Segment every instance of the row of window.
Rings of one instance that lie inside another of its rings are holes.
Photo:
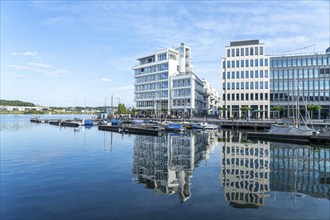
[[[330,65],[330,56],[316,56],[312,57],[297,57],[271,58],[270,62],[270,66],[273,67],[288,67],[303,66],[307,66],[326,65]]]
[[[154,108],[155,106],[155,102],[153,101],[137,101],[136,103],[136,107],[143,107]]]
[[[178,97],[189,96],[191,95],[191,91],[189,87],[188,89],[177,89],[173,90],[173,97]]]
[[[268,93],[238,93],[236,94],[223,94],[223,100],[226,101],[259,101],[268,100]]]
[[[173,107],[180,106],[190,106],[190,99],[175,99],[174,101],[173,99],[172,105]]]
[[[227,72],[227,76],[225,72],[223,72],[223,79],[242,79],[247,78],[245,79],[252,78],[268,78],[268,70],[254,70],[256,71],[250,70],[252,71],[239,71],[233,72],[235,71],[229,72]]]
[[[135,94],[135,99],[150,99],[167,98],[168,96],[168,90],[163,90],[165,91],[149,92]]]
[[[299,79],[306,78],[304,79],[310,78],[329,77],[330,72],[329,68],[320,68],[322,69],[314,68],[306,68],[302,69],[287,69],[271,70],[270,73],[270,78],[273,79]]]
[[[138,69],[135,70],[135,75],[139,75],[144,74],[155,72],[168,70],[168,63],[163,63],[165,64],[160,64],[151,66]]]
[[[268,81],[264,82],[263,81],[259,82],[258,81],[256,82],[237,82],[227,83],[227,85],[226,87],[224,82],[223,85],[223,90],[239,90],[260,89],[268,89]]]
[[[306,90],[329,90],[330,88],[330,81],[328,80],[306,80],[297,82],[289,81],[276,81],[270,82],[270,87],[271,91],[297,91],[295,92]]]
[[[264,67],[262,66],[268,67],[268,59],[248,59],[246,60],[236,60],[228,61],[227,59],[227,62],[223,61],[223,68],[233,68],[256,67]]]
[[[168,87],[168,82],[166,81],[164,82],[152,83],[140,85],[136,85],[135,88],[135,92],[141,91],[154,90],[163,89],[167,89]]]
[[[158,54],[157,57],[157,61],[160,61],[168,59],[167,58],[167,53],[161,53],[163,54]]]
[[[237,48],[227,49],[227,57],[234,57],[245,56],[262,55],[264,54],[263,46],[258,46],[256,47],[251,47],[241,48]]]
[[[160,80],[168,79],[168,72],[164,72],[162,73],[155,74],[144,76],[136,77],[135,79],[135,83],[141,83],[153,81]]]
[[[304,101],[309,102],[316,101],[314,102],[321,101],[330,101],[330,91],[322,92],[314,91],[316,92],[303,93]],[[281,101],[285,102],[288,101],[292,101],[296,99],[296,97],[291,94],[285,93],[286,92],[282,93],[282,92],[280,93],[271,93],[270,96],[270,101],[273,102]]]
[[[190,79],[181,79],[179,80],[173,80],[173,88],[179,87],[183,87],[190,86],[191,84],[191,83]]]

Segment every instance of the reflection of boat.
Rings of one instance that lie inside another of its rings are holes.
[[[176,132],[182,132],[184,129],[183,124],[175,123],[170,123],[166,125],[164,125],[165,130]]]
[[[206,123],[208,122],[197,122],[199,123],[194,123],[191,125],[192,129],[217,129],[218,127],[217,125]]]

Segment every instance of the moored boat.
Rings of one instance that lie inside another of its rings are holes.
[[[215,130],[213,129],[218,129],[218,126],[213,124],[210,124],[206,122],[197,122],[199,123],[194,123],[191,125],[192,129],[211,129]]]

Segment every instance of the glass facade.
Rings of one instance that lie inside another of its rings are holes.
[[[307,113],[304,105],[313,104],[321,106],[321,110],[313,112],[311,118],[325,119],[330,118],[330,53],[326,54],[301,55],[293,56],[272,57],[270,60],[270,90],[271,94],[270,96],[271,106],[281,105],[287,110],[282,112],[282,117],[288,117],[290,114],[290,109],[294,100],[299,100],[301,112]]]

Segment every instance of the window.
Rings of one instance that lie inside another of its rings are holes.
[[[253,93],[251,93],[250,96],[250,100],[254,101],[252,100],[254,100]]]
[[[263,82],[260,82],[260,89],[263,89]]]
[[[258,55],[258,47],[255,47],[255,55]]]
[[[230,101],[230,94],[227,94],[227,100]]]
[[[258,93],[255,93],[255,100],[258,100]]]
[[[235,61],[232,61],[231,64],[232,68],[235,68]]]
[[[255,67],[258,67],[258,59],[255,59]]]
[[[258,70],[255,70],[255,78],[258,78]]]
[[[248,90],[249,88],[249,82],[245,82],[245,89]]]
[[[268,78],[268,70],[265,70],[265,78]]]
[[[227,61],[227,68],[230,68],[230,61]]]
[[[268,93],[265,93],[265,100],[268,100]]]
[[[239,49],[237,47],[236,51],[236,55],[238,58],[239,54]]]
[[[224,71],[223,73],[223,78],[224,80],[226,75]]]
[[[249,60],[246,60],[245,62],[245,66],[248,67],[249,67]]]
[[[253,47],[251,47],[250,50],[250,56],[254,55],[253,54]]]
[[[230,49],[227,49],[227,57],[230,57]]]
[[[236,68],[239,68],[239,60],[237,60],[236,63]]]
[[[249,48],[245,48],[245,56],[248,56],[249,54]]]
[[[254,78],[253,73],[253,71],[250,71],[250,78]]]
[[[253,82],[250,82],[250,89],[253,89],[254,87],[254,86]]]
[[[235,49],[232,49],[232,57],[235,57]]]
[[[227,86],[227,90],[230,90],[230,83],[228,81]]]
[[[268,89],[268,82],[266,80],[265,85],[265,89]]]
[[[244,79],[244,71],[241,71],[241,79]]]
[[[244,82],[241,82],[241,90],[244,90]]]
[[[241,94],[241,101],[244,101],[244,94]]]
[[[244,60],[241,60],[241,67],[244,67]]]
[[[261,45],[260,50],[260,55],[263,55],[263,47]]]
[[[260,78],[263,78],[263,70],[260,70]]]
[[[255,82],[255,89],[258,89],[258,82]]]
[[[249,76],[249,71],[246,71],[245,74],[245,78],[247,78],[248,80]]]
[[[232,90],[235,90],[235,83],[233,81],[231,86]]]
[[[244,48],[241,48],[241,56],[244,56]]]
[[[239,71],[236,71],[236,79],[239,79]]]
[[[250,67],[253,67],[253,60],[251,58],[250,63]]]
[[[263,65],[263,59],[259,59],[261,60],[259,61],[260,63],[261,68]]]
[[[235,79],[235,73],[236,72],[232,71],[232,79]]]
[[[227,79],[230,79],[230,72],[227,72]]]
[[[239,87],[239,82],[236,82],[236,90],[237,90],[241,89]]]
[[[236,100],[235,99],[235,94],[232,94],[232,101]]]
[[[247,92],[245,95],[245,100],[248,101],[249,99],[249,94]]]
[[[239,94],[236,94],[236,100],[239,101]]]
[[[263,98],[263,93],[260,93],[260,99],[262,102]]]

